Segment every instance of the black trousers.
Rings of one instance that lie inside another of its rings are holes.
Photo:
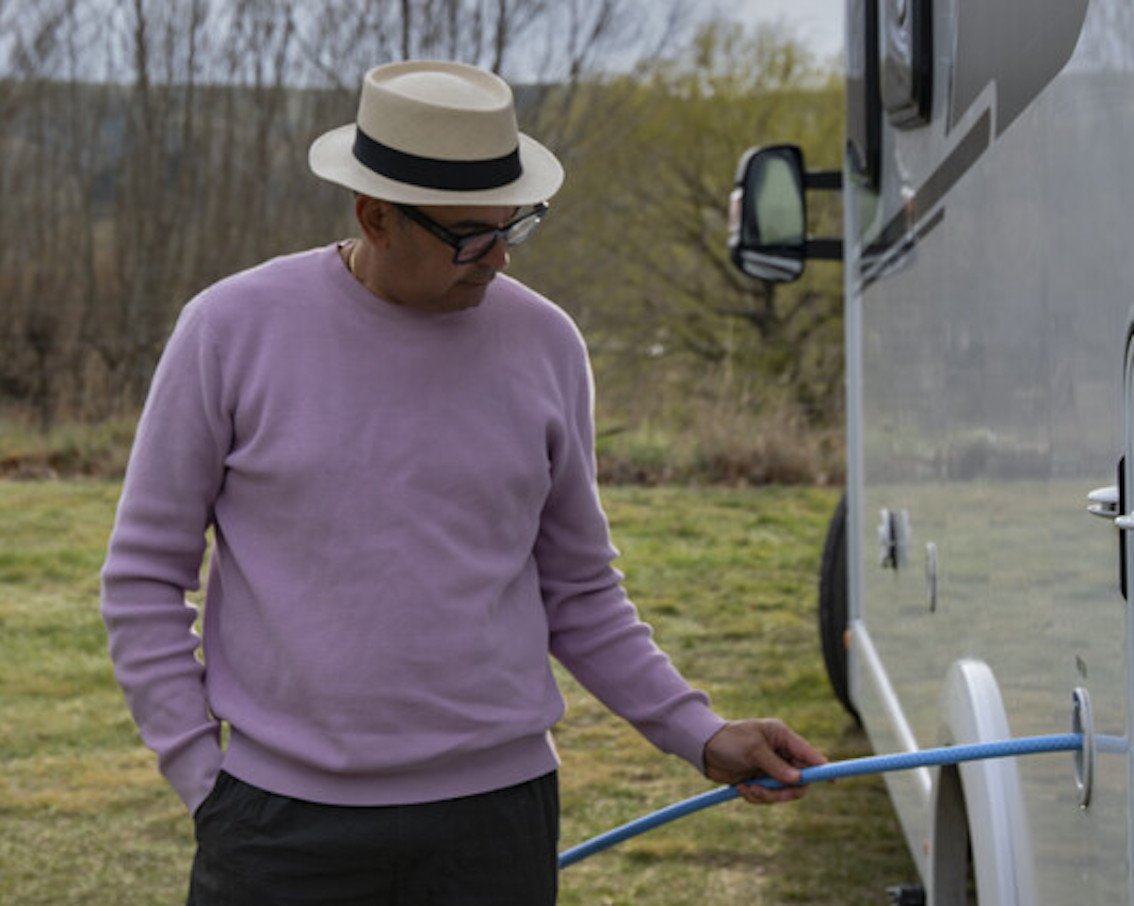
[[[514,787],[472,797],[409,806],[345,807],[316,804],[269,793],[222,773],[214,790],[195,814],[197,850],[192,870],[188,906],[463,906],[553,906],[557,896],[558,790],[555,773]]]

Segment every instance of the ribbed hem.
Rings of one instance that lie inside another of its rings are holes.
[[[396,771],[384,771],[371,774],[331,772],[283,758],[234,731],[224,758],[223,769],[237,778],[273,793],[322,804],[352,806],[403,805],[452,799],[501,789],[531,780],[557,769],[559,762],[549,734],[530,737],[490,750],[463,754],[442,768],[432,763],[428,769],[415,770],[409,767]]]
[[[672,721],[673,726],[659,742],[659,747],[664,751],[682,758],[703,774],[705,769],[704,764],[704,747],[709,740],[726,725],[727,721],[701,702],[691,702],[680,710],[680,718]]]
[[[211,792],[219,772],[222,759],[219,740],[219,729],[201,736],[189,747],[177,752],[176,756],[159,759],[164,776],[183,801],[191,815]]]

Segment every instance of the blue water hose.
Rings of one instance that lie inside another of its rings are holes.
[[[873,774],[1023,755],[1081,750],[1084,738],[1080,732],[1018,738],[995,742],[951,746],[894,754],[865,757],[801,769],[801,785]],[[736,786],[725,786],[671,805],[595,837],[560,854],[557,864],[562,869],[624,841],[691,814],[736,798],[740,795]],[[781,788],[783,784],[770,778],[761,778],[750,782],[771,789]]]

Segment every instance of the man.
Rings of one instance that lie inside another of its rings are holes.
[[[196,821],[198,847],[190,887],[190,904],[551,904],[556,898],[557,759],[548,733],[564,710],[547,658],[553,654],[589,689],[665,752],[676,753],[717,781],[732,783],[765,772],[790,785],[822,756],[778,721],[725,721],[675,671],[624,594],[596,490],[589,363],[577,329],[553,304],[502,274],[513,246],[534,230],[564,175],[554,155],[517,130],[510,89],[492,74],[456,63],[409,63],[377,67],[364,80],[357,121],[315,141],[309,163],[317,175],[354,190],[360,238],[269,262],[212,286],[187,305],[162,357],[140,422],[103,573],[103,607],[116,672],[143,736]],[[184,592],[196,587],[209,527],[214,535],[203,621],[203,664]],[[751,801],[787,801],[802,791],[745,789]]]

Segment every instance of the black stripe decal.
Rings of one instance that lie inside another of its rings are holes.
[[[875,281],[878,274],[877,263],[891,253],[897,246],[912,247],[944,219],[942,210],[918,229],[916,224],[933,208],[975,163],[991,144],[991,113],[987,109],[915,194],[914,198],[892,217],[877,237],[862,253],[860,272],[865,286]]]

